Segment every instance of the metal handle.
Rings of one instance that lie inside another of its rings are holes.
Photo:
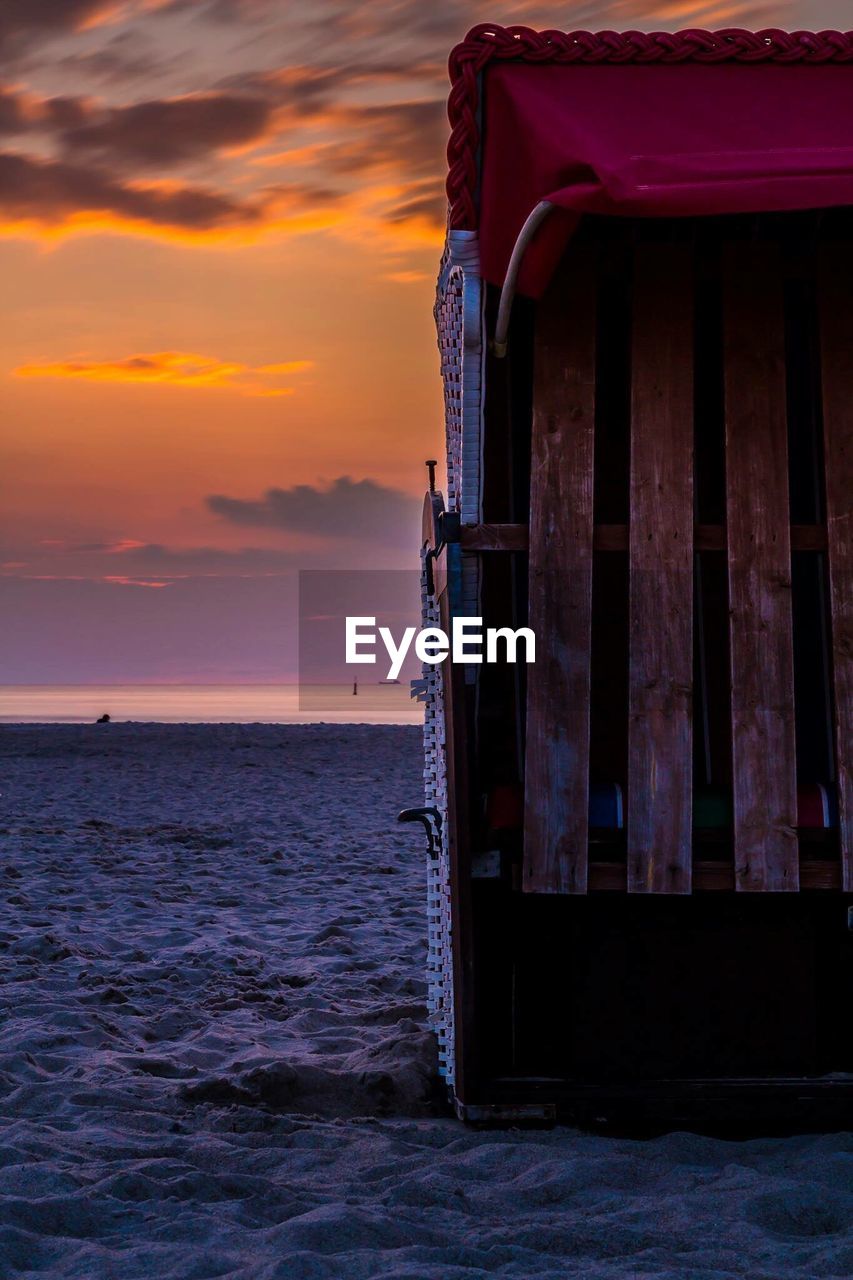
[[[428,842],[428,853],[431,858],[437,859],[438,855],[433,828],[433,822],[440,833],[441,829],[441,816],[439,810],[432,806],[403,809],[398,816],[398,821],[405,823],[417,821],[422,823],[426,831]]]
[[[540,226],[550,213],[554,207],[549,201],[541,201],[534,208],[527,218],[518,236],[512,252],[501,291],[494,339],[492,349],[495,356],[500,359],[506,356],[511,313],[518,277],[526,251]]]

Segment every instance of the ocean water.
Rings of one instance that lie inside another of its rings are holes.
[[[119,685],[97,686],[71,685],[21,685],[0,687],[0,723],[88,723],[107,712],[113,721],[177,723],[314,723],[421,724],[424,707],[411,699],[408,683],[394,685],[360,682],[354,697],[352,685]]]

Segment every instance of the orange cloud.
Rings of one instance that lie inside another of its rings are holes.
[[[146,545],[139,540],[127,538],[123,538],[114,543],[105,545],[104,550],[109,553],[120,554],[136,550]]]
[[[427,249],[437,252],[445,237],[446,201],[442,183],[436,179],[408,183],[366,185],[353,196],[350,203],[351,215],[343,226],[337,229],[337,234],[345,239],[380,247],[395,256],[402,252]],[[407,269],[407,263],[399,267],[394,263],[392,270]]]
[[[144,220],[117,216],[110,213],[83,213],[70,215],[61,223],[51,226],[27,217],[0,222],[0,239],[20,238],[36,242],[46,250],[80,236],[97,235],[129,236],[188,248],[211,249],[235,249],[255,246],[270,238],[306,234],[338,228],[346,221],[342,211],[330,209],[298,216],[278,218],[263,223],[222,228],[190,229],[178,226],[153,224]]]
[[[94,29],[118,21],[126,7],[120,0],[105,0],[105,2],[97,5],[90,13],[80,19],[76,26],[76,30],[82,32]]]
[[[441,243],[444,227],[444,201],[440,171],[447,126],[443,102],[437,98],[378,103],[334,103],[334,93],[353,78],[351,69],[297,67],[229,83],[229,87],[110,106],[86,97],[37,99],[17,88],[0,91],[0,127],[13,135],[44,133],[53,155],[0,152],[0,235],[34,238],[47,244],[85,233],[117,232],[191,245],[239,247],[270,239],[331,229],[344,238],[402,240],[418,245]],[[295,133],[291,146],[239,162],[228,180],[203,185],[186,177],[164,178],[163,169],[195,160],[237,156],[279,138],[286,127]],[[259,184],[257,178],[277,168],[282,181]]]
[[[160,581],[132,578],[121,575],[106,575],[101,580],[106,583],[115,586],[126,586],[141,587],[155,589],[162,589],[173,585],[171,581]]]
[[[113,360],[68,360],[52,362],[36,362],[19,366],[13,371],[15,376],[25,378],[54,378],[100,382],[175,386],[202,389],[224,390],[255,397],[275,397],[293,394],[294,387],[275,384],[275,379],[301,373],[313,367],[313,362],[308,360],[287,361],[255,367],[236,361],[224,361],[215,357],[180,351],[159,352],[136,354]]]

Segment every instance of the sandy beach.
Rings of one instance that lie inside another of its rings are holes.
[[[840,1277],[853,1273],[853,1136],[829,1135],[736,1143],[679,1133],[644,1142],[572,1132],[472,1132],[441,1112],[424,1004],[425,886],[423,833],[395,824],[398,808],[420,801],[421,735],[406,726],[113,725],[0,727],[0,960],[2,1015],[0,1038],[0,1276],[111,1280],[278,1280],[445,1280],[488,1275],[539,1279],[629,1277],[702,1280]]]

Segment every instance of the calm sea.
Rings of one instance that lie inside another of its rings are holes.
[[[32,685],[0,687],[0,723],[88,723],[107,712],[113,721],[184,723],[317,723],[422,724],[424,707],[410,699],[408,684],[386,685],[359,683],[357,696],[353,696],[352,685],[155,685],[65,686]]]

